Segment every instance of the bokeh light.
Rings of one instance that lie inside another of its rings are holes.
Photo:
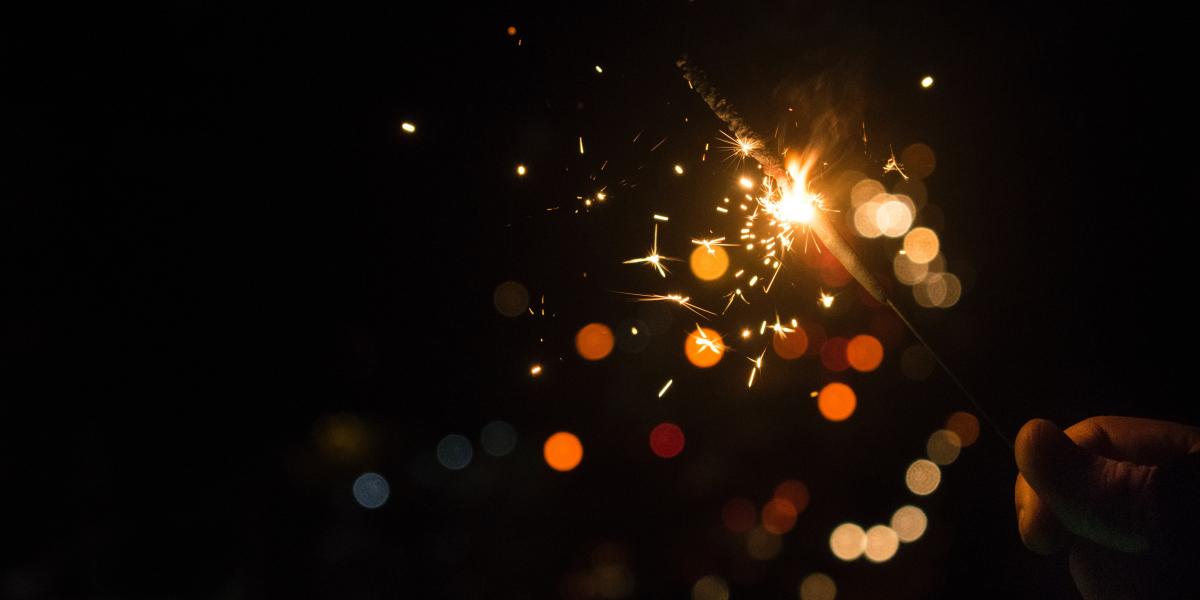
[[[552,469],[564,472],[574,470],[580,463],[583,456],[583,447],[578,437],[571,433],[563,431],[555,433],[548,438],[544,445],[543,452],[545,461]]]
[[[846,348],[846,357],[849,364],[856,370],[862,372],[870,372],[878,368],[883,359],[884,351],[881,342],[872,335],[863,334],[856,336],[849,341]]]
[[[901,356],[901,371],[908,378],[914,381],[923,381],[932,375],[936,367],[934,357],[924,346],[917,344],[906,349]]]
[[[653,453],[662,458],[672,458],[678,455],[683,451],[685,444],[685,437],[681,428],[674,424],[665,422],[654,427],[649,436],[649,443]]]
[[[714,281],[723,276],[729,267],[730,261],[728,253],[720,246],[712,245],[711,248],[700,245],[693,250],[689,259],[689,266],[694,276],[703,281]]]
[[[855,231],[862,237],[871,238],[876,238],[881,236],[884,232],[879,228],[876,216],[881,204],[874,200],[870,200],[860,205],[854,209],[853,216],[853,223]]]
[[[748,532],[746,540],[748,554],[754,559],[762,561],[770,560],[778,556],[782,548],[782,538],[778,535],[772,533],[761,527],[757,527]]]
[[[786,500],[793,506],[798,514],[804,512],[808,505],[810,500],[810,495],[807,487],[803,482],[796,480],[786,480],[778,485],[774,492],[774,498]]]
[[[961,296],[962,290],[962,285],[959,277],[952,273],[942,273],[941,275],[944,286],[943,296],[934,303],[939,308],[949,308],[957,304]]]
[[[844,421],[852,415],[856,407],[856,397],[854,391],[848,385],[838,382],[831,382],[822,388],[818,397],[818,408],[822,415],[827,419],[835,422]]]
[[[510,36],[515,36],[517,33],[517,28],[514,26],[509,26],[506,31],[506,33]]]
[[[905,254],[912,262],[920,264],[927,264],[937,256],[940,250],[940,241],[936,233],[931,229],[924,227],[917,227],[908,232],[903,241],[903,247]]]
[[[923,496],[932,494],[940,484],[941,472],[937,464],[925,459],[918,459],[909,466],[905,475],[905,483],[911,493]]]
[[[744,498],[733,498],[726,503],[722,510],[722,521],[726,528],[735,533],[744,533],[753,528],[757,520],[757,511],[753,502]]]
[[[828,371],[839,372],[844,371],[850,367],[846,352],[849,342],[846,338],[838,337],[833,337],[827,339],[822,345],[820,351],[820,356],[822,364]]]
[[[908,505],[897,510],[892,516],[890,525],[901,542],[910,543],[915,541],[922,537],[927,527],[927,516],[919,507]]]
[[[451,470],[461,470],[469,465],[473,457],[473,450],[470,440],[463,435],[455,434],[449,434],[440,440],[436,448],[436,458],[442,466]]]
[[[529,305],[529,293],[523,285],[514,281],[505,281],[496,287],[493,294],[493,305],[501,315],[508,317],[516,317],[525,313]]]
[[[945,427],[946,429],[954,432],[958,437],[963,448],[973,445],[977,440],[980,432],[980,425],[978,419],[972,413],[960,411],[952,414],[948,417]]]
[[[709,368],[719,363],[724,354],[726,348],[721,337],[716,331],[706,328],[699,328],[689,334],[685,341],[685,355],[688,361],[693,365],[700,368]]]
[[[882,183],[876,180],[867,178],[859,181],[851,188],[850,196],[851,198],[851,205],[856,208],[875,198],[881,194],[886,193],[886,189]]]
[[[576,349],[580,356],[587,360],[596,361],[607,357],[613,349],[615,342],[614,335],[609,327],[601,323],[591,323],[580,329],[576,335],[575,340]]]
[[[359,505],[368,509],[376,509],[382,507],[390,496],[390,487],[386,479],[378,473],[368,472],[359,476],[352,484],[352,493],[354,498]]]
[[[835,600],[837,591],[836,585],[833,579],[829,576],[823,573],[816,572],[805,577],[801,582],[799,586],[799,594],[800,600]]]
[[[724,580],[718,576],[714,575],[708,575],[696,581],[692,588],[691,596],[692,600],[729,600],[729,591],[728,586]]]
[[[915,208],[906,197],[884,194],[875,201],[878,205],[874,212],[875,227],[882,235],[892,238],[896,238],[904,235],[912,225],[915,214]]]
[[[917,263],[911,260],[906,253],[897,253],[893,260],[893,269],[897,280],[906,285],[914,285],[919,283],[925,278],[929,271],[929,267],[928,263]]]
[[[522,164],[518,164],[516,168],[516,172],[518,176],[524,176],[528,173],[526,167]]]
[[[899,547],[899,539],[897,534],[891,527],[884,525],[877,525],[870,528],[866,533],[866,545],[864,552],[867,559],[876,563],[888,561],[895,555]]]
[[[350,461],[360,459],[366,454],[368,445],[366,423],[357,415],[342,413],[320,417],[314,425],[314,433],[321,450],[327,457],[337,460]]]
[[[927,441],[926,447],[927,455],[931,461],[942,466],[952,464],[959,456],[962,445],[957,434],[949,430],[942,429],[932,433]]]
[[[788,532],[794,527],[798,513],[797,509],[787,499],[775,498],[766,503],[762,511],[762,527],[772,534],[782,534]]]
[[[834,556],[844,561],[853,561],[860,557],[866,550],[867,540],[866,532],[859,525],[852,523],[843,523],[834,529],[830,537],[830,547]]]
[[[902,150],[899,159],[904,166],[905,172],[911,177],[918,179],[924,179],[933,173],[936,167],[936,155],[930,146],[920,143],[913,143]]]
[[[517,442],[517,433],[510,423],[500,420],[496,420],[487,424],[482,428],[480,436],[480,444],[486,454],[500,458],[507,455],[515,449]]]
[[[948,289],[946,276],[942,273],[932,272],[923,281],[912,288],[913,295],[916,302],[923,307],[930,308],[938,307],[940,303],[944,302]]]
[[[787,360],[792,360],[802,357],[808,349],[809,340],[806,332],[801,326],[796,326],[792,332],[776,332],[772,337],[772,347],[775,353],[781,358]]]

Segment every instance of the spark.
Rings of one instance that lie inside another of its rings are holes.
[[[733,247],[738,245],[736,244],[732,244],[720,243],[725,240],[724,236],[719,238],[711,239],[693,239],[690,241],[694,244],[702,246],[706,249],[707,253],[711,255],[715,255],[714,246],[718,246]]]
[[[651,148],[650,152],[653,152],[664,143],[669,138],[665,137],[661,140]]]
[[[401,122],[401,129],[407,133],[415,133],[416,129],[415,125],[409,122]]]
[[[902,164],[897,161],[894,152],[889,144],[889,149],[890,155],[883,168],[883,173],[894,172],[898,172],[905,181],[909,180],[909,177],[904,173]]]
[[[739,180],[739,185],[745,189],[749,190],[753,188],[754,184],[752,180],[747,177],[741,177]]]
[[[833,304],[835,297],[821,290],[818,302],[825,308],[830,308]]]
[[[661,388],[657,395],[658,398],[662,398],[671,386],[673,382],[673,379],[668,379],[666,383]]]
[[[598,74],[602,74],[603,72],[603,70],[601,66],[599,65],[595,65],[595,69]]]
[[[683,175],[684,171],[683,167],[677,164],[674,166],[674,170],[677,175]]]
[[[542,373],[542,366],[539,364],[534,364],[530,370],[530,375],[536,377]]]
[[[697,336],[694,340],[696,344],[700,346],[698,353],[707,350],[709,350],[717,354],[722,354],[725,349],[718,341],[708,338],[703,329],[697,322]]]
[[[775,324],[768,326],[781,338],[786,338],[787,333],[793,333],[796,329],[790,328],[782,324],[777,313],[776,315]]]
[[[616,292],[625,295],[634,296],[638,302],[653,302],[658,301],[673,302],[707,320],[710,316],[716,316],[716,313],[695,305],[690,302],[690,297],[675,293],[663,294],[647,294],[624,292]]]
[[[669,271],[666,268],[662,263],[669,260],[678,260],[678,259],[662,256],[658,253],[657,236],[658,227],[656,223],[655,225],[652,246],[647,256],[643,257],[627,260],[622,264],[631,264],[644,263],[649,265],[657,271],[664,279]],[[654,215],[657,220],[659,215]],[[659,220],[665,220],[665,216],[664,218]]]
[[[668,217],[664,215],[654,214],[653,217],[654,220],[665,222],[669,221],[669,217]]]
[[[737,135],[731,135],[721,130],[721,138],[722,148],[730,153],[727,158],[733,158],[744,159],[751,156],[755,151],[762,149],[763,145],[761,141],[751,137],[744,137]]]
[[[751,304],[744,296],[739,288],[723,297],[729,298],[728,302],[721,314],[725,314],[728,310],[732,304],[735,298],[739,298],[747,304]]]
[[[516,168],[516,172],[518,176],[525,176],[527,172],[527,171],[526,167],[522,164],[518,164]]]
[[[747,385],[748,388],[753,386],[756,374],[762,369],[762,361],[766,351],[765,348],[761,354],[756,358],[753,359],[747,358],[754,366],[751,370]]]
[[[579,136],[578,140],[579,142],[579,152],[582,156],[585,152],[584,151],[584,145],[582,136]]]
[[[920,82],[921,87],[927,89],[933,86],[934,80],[932,76],[926,75]]]

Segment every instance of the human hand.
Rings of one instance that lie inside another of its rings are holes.
[[[1015,500],[1019,533],[1026,547],[1047,555],[1069,547],[1071,576],[1085,599],[1200,597],[1200,571],[1200,489],[1200,428],[1169,422],[1127,417],[1091,417],[1062,431],[1049,421],[1038,419],[1027,422],[1016,438],[1015,457],[1020,472],[1016,479]]]

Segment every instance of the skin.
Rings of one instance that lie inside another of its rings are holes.
[[[1045,555],[1068,550],[1071,574],[1082,596],[1088,600],[1182,597],[1200,597],[1196,590],[1199,540],[1194,538],[1200,505],[1193,501],[1198,484],[1195,458],[1200,458],[1200,428],[1177,423],[1126,417],[1105,416],[1088,418],[1062,431],[1049,421],[1036,419],[1024,425],[1015,442],[1015,457],[1019,472],[1014,490],[1018,530],[1027,548]]]

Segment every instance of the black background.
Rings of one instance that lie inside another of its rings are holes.
[[[700,162],[691,180],[668,170],[715,136],[719,126],[673,70],[674,57],[687,51],[764,131],[778,118],[780,91],[848,55],[863,65],[869,124],[882,143],[927,142],[938,154],[938,170],[926,183],[945,217],[944,249],[974,272],[974,284],[949,312],[909,308],[1009,436],[1035,415],[1067,424],[1094,414],[1132,414],[1195,422],[1197,411],[1182,387],[1192,369],[1188,113],[1177,109],[1187,68],[1168,14],[892,5],[863,7],[683,2],[541,8],[261,8],[181,2],[149,8],[71,8],[6,18],[3,54],[5,167],[0,257],[4,265],[2,472],[6,510],[0,595],[15,598],[120,597],[557,597],[568,575],[590,569],[598,549],[623,557],[636,597],[685,597],[696,578],[715,572],[730,581],[735,597],[794,597],[799,578],[816,569],[833,575],[844,598],[1073,597],[1064,557],[1033,556],[1020,546],[1012,513],[1013,462],[1001,440],[986,429],[922,506],[931,517],[930,533],[886,564],[840,563],[828,555],[827,532],[839,522],[881,523],[909,496],[900,475],[947,413],[965,407],[941,374],[919,385],[901,378],[894,353],[875,376],[858,376],[859,413],[841,429],[821,420],[806,396],[826,379],[815,363],[765,379],[747,394],[741,368],[684,379],[661,401],[652,394],[670,374],[685,373],[671,340],[591,366],[572,356],[570,336],[587,321],[616,322],[637,310],[607,291],[654,283],[654,275],[614,264],[644,248],[651,213],[703,192]],[[733,495],[761,501],[786,477],[806,480],[815,498],[775,561],[755,564],[720,524],[720,506]],[[510,421],[521,437],[515,454],[499,459],[481,454],[461,473],[437,467],[433,447],[448,432],[472,437],[493,418]],[[369,424],[370,451],[349,463],[321,459],[313,426],[322,415],[353,413]],[[546,295],[553,319],[506,320],[490,306],[492,289],[508,278]],[[640,187],[613,190],[610,205],[582,216],[544,208],[576,205],[601,157]],[[585,462],[571,474],[552,473],[540,459],[541,440],[564,428],[584,439]],[[646,432],[663,419],[681,423],[689,439],[683,456],[664,462],[646,450]],[[349,484],[368,469],[385,474],[393,489],[388,505],[370,512],[354,504]],[[627,143],[637,131],[669,141],[652,155]],[[852,333],[870,320],[865,308],[826,327]],[[535,382],[526,371],[538,359],[548,367]],[[926,72],[937,78],[931,91],[915,86]],[[415,136],[398,132],[401,119],[417,124]],[[518,161],[532,169],[524,180],[512,175]]]

